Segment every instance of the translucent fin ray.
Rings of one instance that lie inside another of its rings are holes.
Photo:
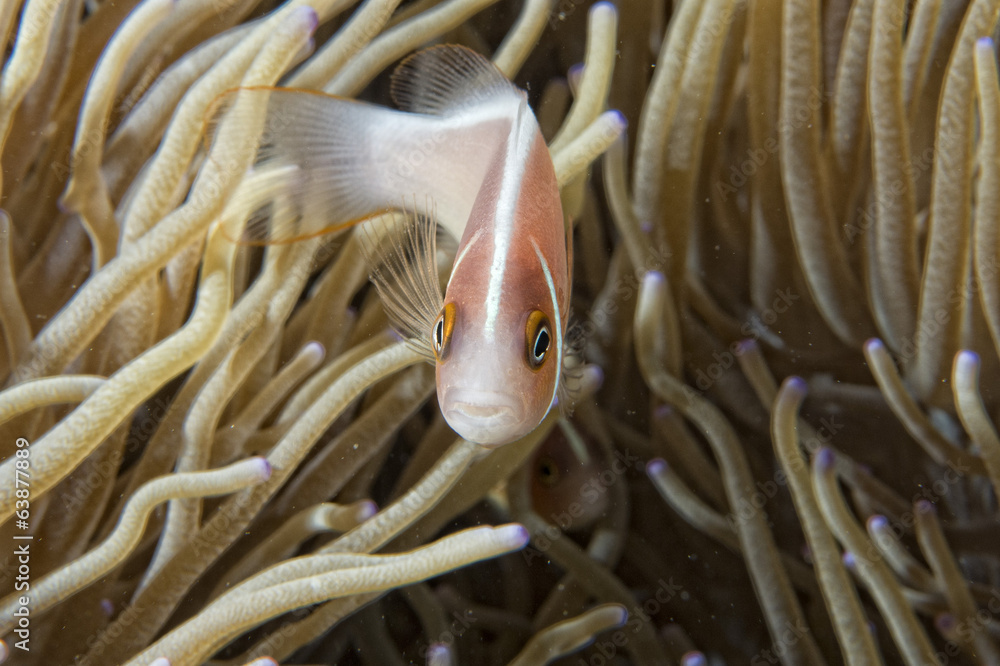
[[[436,234],[437,226],[432,214],[422,215],[406,211],[375,217],[361,227],[361,246],[370,270],[370,279],[375,284],[393,328],[432,362],[434,357],[431,341],[431,329],[443,306],[443,297],[438,279]]]
[[[465,47],[454,45],[441,45],[422,50],[403,60],[392,76],[390,92],[395,103],[403,110],[434,115],[453,115],[478,105],[502,98],[517,100],[523,99],[524,93],[511,83],[490,60]]]
[[[247,141],[258,141],[255,170],[295,167],[295,173],[285,194],[296,214],[277,226],[265,206],[254,214],[241,241],[254,246],[296,241],[348,228],[375,214],[397,208],[401,199],[412,197],[419,216],[429,213],[420,206],[425,199],[435,201],[435,221],[456,238],[460,238],[491,159],[501,145],[511,120],[497,110],[479,108],[462,115],[443,117],[408,113],[306,90],[261,87],[235,89],[222,94],[215,104],[216,111],[209,125],[208,136],[224,114],[228,126],[238,130],[245,125]],[[243,108],[266,108],[265,130],[258,140],[252,133],[258,125]],[[249,104],[233,104],[238,96],[250,96]]]

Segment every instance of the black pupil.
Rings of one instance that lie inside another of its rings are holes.
[[[552,486],[558,481],[559,475],[559,471],[557,466],[553,460],[545,460],[541,462],[539,469],[539,475],[542,483],[547,486]]]
[[[437,321],[434,331],[435,346],[440,349],[443,343],[443,317]]]
[[[550,339],[547,328],[542,328],[537,334],[534,346],[533,353],[534,358],[540,360],[544,355],[549,347]]]

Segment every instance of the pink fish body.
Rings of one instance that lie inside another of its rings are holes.
[[[443,329],[451,332],[437,363],[438,399],[447,422],[466,439],[485,444],[501,444],[526,435],[542,420],[555,400],[561,365],[562,339],[569,292],[566,235],[552,160],[532,113],[522,97],[503,145],[491,161],[467,222],[447,289],[441,320]]]
[[[240,91],[244,94],[268,94],[268,126],[258,163],[294,164],[301,170],[300,192],[304,218],[343,223],[413,202],[413,228],[396,230],[367,250],[375,281],[394,327],[435,361],[439,405],[449,425],[463,438],[485,445],[501,445],[530,433],[552,408],[558,390],[570,287],[567,236],[552,159],[523,91],[515,87],[488,60],[461,46],[427,48],[404,61],[394,74],[392,92],[402,112],[301,90]],[[434,226],[437,222],[460,242],[443,300],[438,286]]]

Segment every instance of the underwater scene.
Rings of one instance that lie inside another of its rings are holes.
[[[1000,665],[1000,137],[999,0],[1,0],[0,98],[0,663],[18,665],[673,666],[873,664]]]

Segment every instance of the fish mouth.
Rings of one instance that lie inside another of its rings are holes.
[[[454,388],[447,391],[442,400],[442,412],[450,427],[466,440],[483,445],[497,445],[507,443],[522,436],[521,406],[510,396],[498,393],[469,389]]]

